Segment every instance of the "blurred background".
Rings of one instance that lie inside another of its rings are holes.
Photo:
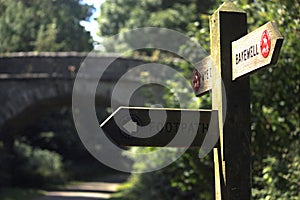
[[[204,49],[209,53],[209,16],[224,2],[220,0],[93,0],[0,0],[0,163],[0,199],[36,199],[54,190],[65,190],[69,185],[103,181],[117,183],[119,187],[98,198],[125,199],[214,199],[214,184],[212,155],[199,159],[197,149],[188,150],[178,161],[161,170],[144,174],[126,174],[115,171],[105,166],[92,157],[84,147],[77,134],[72,117],[71,98],[73,82],[77,71],[88,52],[93,50],[99,52],[96,59],[100,62],[125,46],[112,44],[103,39],[131,29],[149,26],[169,28],[183,33],[201,44]],[[253,185],[252,194],[254,199],[300,199],[300,142],[299,138],[300,126],[300,25],[299,0],[282,1],[278,0],[235,0],[235,4],[247,12],[249,32],[269,21],[276,21],[284,39],[278,63],[251,76],[251,141]],[[109,99],[105,98],[110,92],[111,85],[124,73],[132,67],[145,62],[158,62],[166,64],[181,72],[187,79],[191,81],[193,65],[174,54],[156,49],[143,49],[128,53],[114,63],[104,82],[108,85],[105,91],[96,99],[96,108],[99,121],[103,121],[111,112]],[[193,98],[193,94],[188,94],[187,107],[211,108],[211,98],[209,94],[197,99]],[[160,103],[166,107],[178,107],[176,99],[170,90],[165,90]],[[146,101],[142,101],[143,105],[156,104],[150,100],[154,91],[144,87],[140,92]],[[144,163],[132,163],[132,168],[142,168],[148,161]],[[102,184],[94,186],[93,191],[103,191]],[[179,87],[174,80],[170,80],[170,86]],[[183,46],[182,49],[193,54],[192,50]]]

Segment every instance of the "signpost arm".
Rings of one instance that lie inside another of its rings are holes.
[[[212,108],[219,111],[218,116],[219,116],[220,142],[221,149],[222,171],[224,182],[222,185],[222,193],[223,199],[238,200],[242,199],[246,200],[251,198],[251,186],[250,137],[250,123],[249,76],[232,82],[232,67],[231,42],[236,40],[247,33],[246,13],[235,7],[233,3],[229,2],[225,2],[219,9],[215,11],[210,20],[211,40],[211,57],[213,62]],[[226,92],[222,90],[222,79]],[[224,115],[226,115],[226,121],[224,121]],[[227,105],[226,114],[224,110]]]

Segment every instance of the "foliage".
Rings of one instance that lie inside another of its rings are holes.
[[[11,174],[9,172],[9,166],[7,164],[7,160],[9,160],[10,156],[6,153],[3,146],[3,142],[1,140],[0,143],[0,164],[1,162],[0,169],[0,187],[6,185],[7,183],[11,178]]]
[[[102,164],[101,164],[90,155],[82,143],[76,131],[73,120],[71,108],[67,106],[50,108],[52,106],[48,106],[47,109],[42,111],[38,117],[28,122],[25,129],[14,135],[15,139],[27,144],[34,148],[46,150],[57,153],[61,156],[63,164],[63,168],[67,169],[64,174],[66,179],[87,179],[91,177],[94,178],[102,173],[101,170],[105,170]],[[87,170],[87,165],[90,170]],[[97,113],[100,112],[98,108]]]
[[[29,51],[88,51],[92,49],[91,39],[89,35],[80,24],[80,20],[85,20],[92,15],[92,7],[80,4],[80,0],[59,1],[51,0],[33,0],[29,1],[21,0],[12,0],[10,1],[0,0],[0,52]]]
[[[113,199],[119,200],[140,199],[146,200],[155,199],[164,199],[169,200],[178,199],[211,199],[213,191],[212,184],[213,186],[213,175],[212,164],[208,157],[202,160],[198,159],[194,159],[198,154],[198,150],[187,150],[189,151],[169,166],[160,170],[154,172],[143,174],[136,174],[132,175],[130,180],[120,188],[119,194],[118,192]],[[150,163],[146,160],[135,164],[134,168],[141,168],[154,163]],[[204,171],[208,173],[203,173]]]
[[[13,148],[5,148],[0,140],[0,186],[8,187],[17,186],[22,187],[26,186],[35,187],[52,187],[56,184],[64,183],[65,181],[82,179],[80,180],[94,179],[98,177],[111,172],[89,154],[82,144],[76,131],[73,122],[72,114],[70,108],[66,106],[61,107],[51,106],[49,102],[48,106],[35,108],[32,110],[39,110],[40,114],[32,115],[32,119],[27,121],[26,126],[19,129],[20,131],[11,134],[16,142]],[[27,112],[32,113],[30,108]]]
[[[1,188],[0,191],[0,199],[3,200],[29,200],[34,199],[37,197],[42,195],[43,193],[43,191],[32,189],[10,188]]]
[[[284,40],[278,63],[273,67],[262,71],[251,77],[251,88],[252,94],[251,101],[252,123],[251,127],[252,133],[252,146],[254,178],[253,184],[254,190],[253,194],[256,199],[299,199],[299,154],[299,139],[300,129],[299,122],[300,98],[299,94],[300,76],[300,53],[296,50],[300,48],[299,39],[300,39],[299,26],[300,21],[299,16],[299,1],[295,0],[282,2],[278,0],[272,0],[271,2],[261,1],[248,5],[244,4],[243,9],[247,10],[250,26],[250,30],[252,30],[268,21],[274,21],[277,23]]]
[[[22,181],[21,185],[25,184],[28,186],[41,186],[46,183],[61,183],[64,178],[64,172],[63,168],[62,159],[60,155],[54,152],[51,152],[47,150],[43,150],[38,148],[33,148],[30,146],[23,143],[15,142],[15,149],[17,157],[15,160],[15,167],[16,165],[14,176],[18,180],[15,180],[17,186],[19,181]]]
[[[255,176],[254,179],[255,186],[253,190],[253,196],[257,199],[262,199],[260,200],[269,199],[276,199],[283,200],[287,199],[294,200],[299,199],[300,195],[299,190],[300,164],[300,158],[299,143],[295,142],[289,147],[294,150],[295,148],[296,152],[290,152],[285,155],[281,160],[274,156],[270,156],[263,159],[262,164],[263,162],[263,169],[260,176]]]
[[[101,8],[101,14],[98,19],[99,24],[100,26],[99,35],[104,38],[129,30],[144,27],[160,27],[167,28],[178,31],[194,38],[195,34],[202,26],[202,24],[207,24],[207,10],[210,10],[215,0],[211,1],[183,0],[174,1],[170,0],[143,0],[139,1],[131,0],[113,0],[104,2]],[[102,44],[107,51],[111,51],[112,45],[109,41],[108,44],[104,43]],[[127,42],[131,40],[136,41],[136,38],[127,38]],[[153,53],[148,51],[147,55],[152,57]],[[140,53],[147,52],[145,49],[138,52]],[[156,50],[156,53],[161,51]],[[105,39],[104,42],[108,42]]]
[[[284,41],[279,60],[275,67],[268,68],[251,76],[251,122],[253,169],[253,198],[258,199],[299,199],[299,132],[300,94],[299,90],[300,80],[300,45],[299,41],[300,37],[299,0],[288,1],[274,0],[269,1],[259,0],[254,1],[242,0],[236,0],[236,4],[247,12],[250,31],[269,21],[275,21],[284,37]],[[209,50],[209,36],[208,17],[207,13],[219,6],[220,0],[217,5],[213,2],[208,6],[202,1],[160,1],[143,0],[138,2],[127,0],[106,1],[102,8],[102,13],[99,18],[100,36],[109,36],[128,29],[146,26],[159,26],[181,31],[198,40],[205,49]],[[138,176],[134,179],[135,187],[145,191],[155,183],[151,182],[160,177],[165,187],[157,187],[153,196],[159,199],[164,198],[164,191],[159,198],[160,191],[177,189],[177,195],[183,198],[182,193],[195,190],[201,191],[198,186],[205,178],[197,176],[190,177],[180,176],[184,174],[188,174],[191,169],[196,173],[207,174],[209,170],[201,168],[197,163],[199,159],[189,152],[175,164],[161,171]],[[176,102],[170,95],[166,95],[165,101],[172,106],[176,106]],[[201,106],[209,106],[210,102],[209,98],[205,97],[201,101]],[[128,188],[132,195],[139,195],[134,192],[134,188]],[[191,70],[189,65],[182,65],[186,71]],[[189,161],[187,165],[180,166],[185,163],[184,158]],[[167,55],[163,54],[155,57],[162,57]],[[170,178],[165,183],[165,177]],[[199,198],[196,193],[194,198]],[[199,5],[203,9],[199,11]],[[169,83],[173,85],[179,87],[174,83]]]
[[[181,32],[185,32],[191,24],[195,24],[200,28],[202,22],[199,18],[199,14],[205,14],[207,11],[215,1],[205,2],[207,1],[187,0],[179,0],[175,2],[171,0],[143,0],[139,1],[129,0],[112,0],[104,2],[101,8],[101,15],[98,19],[100,27],[100,36],[111,36],[117,34],[122,31],[128,29],[133,29],[133,28],[149,26],[162,27],[173,29]]]
[[[86,150],[82,144],[80,140],[73,123],[71,109],[66,106],[62,106],[64,107],[50,109],[45,112],[45,111],[36,119],[27,124],[26,129],[19,133],[14,136],[21,141],[30,145],[31,146],[56,152],[61,155],[64,159],[64,161],[72,161],[77,159],[84,160],[87,156]]]

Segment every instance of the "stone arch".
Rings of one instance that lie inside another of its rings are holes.
[[[41,102],[47,99],[54,99],[62,96],[67,97],[65,100],[71,97],[72,89],[72,83],[66,83],[58,85],[55,81],[50,81],[38,80],[40,81],[25,82],[27,83],[22,82],[18,82],[17,88],[15,85],[14,87],[15,82],[9,83],[4,84],[0,86],[1,93],[1,102],[3,103],[0,109],[1,116],[0,119],[0,127],[4,126],[6,122],[22,113],[26,108],[30,107],[36,103]]]
[[[45,101],[48,99],[58,99],[71,101],[71,96],[73,88],[74,79],[76,72],[79,68],[82,62],[88,54],[87,53],[69,52],[19,52],[21,53],[0,54],[0,132],[7,123],[22,113],[22,112],[36,103]],[[116,55],[110,55],[96,54],[91,56],[99,65],[99,70],[102,70],[102,66],[112,59],[116,59],[113,63],[103,79],[106,85],[105,91],[102,91],[102,96],[105,97],[110,93],[111,88],[116,80],[124,73],[134,66],[145,63],[144,61],[140,60],[125,58],[120,58]],[[99,101],[103,100],[101,96]],[[63,96],[66,98],[59,98]]]

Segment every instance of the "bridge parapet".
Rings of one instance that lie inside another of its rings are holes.
[[[21,113],[27,108],[37,103],[46,99],[53,99],[64,96],[70,101],[73,88],[74,79],[79,68],[88,55],[90,60],[98,65],[92,69],[96,71],[90,74],[92,76],[82,77],[88,80],[96,78],[97,73],[96,72],[103,71],[109,61],[115,60],[103,74],[101,81],[105,82],[104,87],[100,92],[102,92],[104,97],[108,98],[110,92],[111,92],[115,82],[125,73],[132,68],[145,63],[146,62],[142,60],[120,57],[115,54],[93,54],[74,52],[22,52],[18,53],[0,54],[0,105],[0,131],[7,121],[13,119]],[[131,81],[138,81],[138,77],[134,77],[137,79]]]
[[[120,57],[116,54],[104,54],[92,53],[70,52],[19,52],[13,53],[0,54],[0,80],[7,79],[42,79],[49,78],[49,79],[72,78],[73,79],[81,64],[88,55],[90,60],[99,65],[91,70],[103,71],[106,63],[112,60],[115,60],[111,65],[106,71],[105,75],[102,80],[111,80],[119,75],[124,73],[134,66],[145,63],[144,61],[130,58]],[[97,74],[96,72],[91,74]]]

